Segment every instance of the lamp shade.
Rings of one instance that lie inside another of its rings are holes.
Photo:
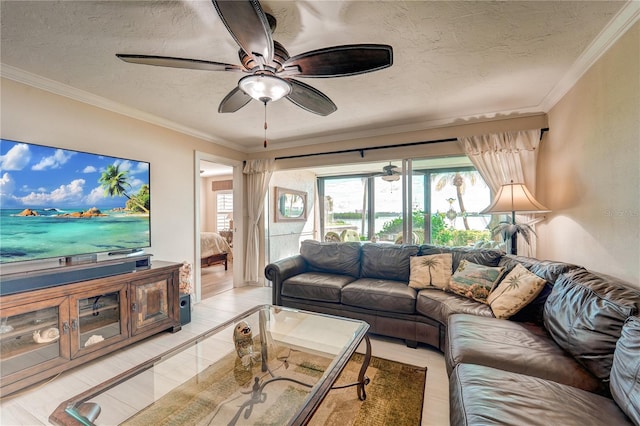
[[[287,95],[291,92],[291,87],[290,83],[283,79],[269,74],[256,74],[244,77],[239,81],[238,85],[241,90],[253,98],[262,102],[276,101]]]
[[[480,212],[481,214],[494,213],[511,213],[515,212],[530,213],[540,213],[551,211],[536,200],[523,183],[514,183],[512,182],[501,186],[491,205]]]

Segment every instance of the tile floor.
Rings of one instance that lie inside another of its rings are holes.
[[[184,326],[179,333],[162,333],[114,353],[67,372],[43,384],[37,385],[0,401],[0,425],[46,425],[50,414],[61,402],[126,370],[193,337],[258,304],[266,304],[271,302],[271,288],[244,287],[230,290],[198,303],[192,308],[191,323]],[[449,425],[448,402],[448,383],[443,355],[435,350],[422,345],[415,349],[407,348],[401,340],[373,336],[371,340],[374,356],[420,366],[428,367],[422,425]]]

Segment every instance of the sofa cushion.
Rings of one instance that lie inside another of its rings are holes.
[[[498,267],[492,267],[476,264],[465,259],[460,262],[459,266],[451,278],[448,290],[462,296],[471,298],[479,302],[486,303],[488,295],[502,276],[504,268]]]
[[[608,381],[616,343],[620,336],[623,324],[628,317],[635,314],[640,304],[640,290],[634,289],[622,282],[613,278],[603,277],[582,269],[578,269],[563,275],[558,278],[546,302],[544,312],[544,325],[558,345],[571,354],[594,375],[604,381]]]
[[[566,425],[613,425],[620,426],[632,424],[612,399],[576,388],[539,378],[479,365],[463,364],[456,367],[450,378],[450,426],[473,425],[527,425],[531,426]]]
[[[423,289],[418,292],[416,303],[416,311],[425,316],[433,319],[446,326],[449,316],[458,313],[465,313],[477,316],[493,317],[491,308],[487,305],[459,295],[448,293],[436,288]]]
[[[455,366],[462,363],[483,365],[554,381],[594,392],[603,390],[601,383],[572,357],[558,346],[546,332],[542,326],[498,319],[459,314],[450,316],[447,329],[448,338],[445,353],[447,372],[450,374]]]
[[[282,285],[282,296],[311,300],[333,302],[339,303],[341,299],[341,291],[344,286],[356,279],[348,275],[333,274],[318,272],[307,272],[292,277],[284,281]]]
[[[418,247],[413,245],[373,244],[365,244],[362,246],[361,267],[361,271],[360,276],[364,278],[374,278],[401,281],[408,283],[410,271],[410,258],[418,253]]]
[[[545,280],[530,272],[519,263],[501,282],[497,287],[493,289],[487,298],[487,302],[490,306],[496,318],[504,319],[508,319],[527,305],[539,294],[546,282]]]
[[[610,387],[611,393],[614,399],[622,409],[636,424],[640,425],[640,318],[636,317],[630,317],[625,323],[622,330],[621,336],[616,345],[610,377]]]
[[[540,260],[529,257],[506,254],[501,258],[499,265],[505,267],[505,273],[509,273],[517,265],[521,265],[531,272],[546,280],[545,285],[535,299],[517,313],[510,318],[511,320],[533,322],[543,324],[543,317],[544,305],[558,277],[562,274],[581,267],[573,264],[544,260]]]
[[[416,291],[405,283],[397,281],[368,278],[361,278],[345,286],[342,290],[342,296],[341,300],[343,304],[353,306],[379,311],[411,314],[415,313]]]
[[[449,253],[445,254],[440,254],[424,256],[414,256],[410,258],[410,271],[409,286],[413,288],[419,289],[431,287],[436,287],[444,290],[448,288],[450,279],[452,274],[452,255]]]
[[[452,253],[452,271],[457,270],[460,262],[464,259],[477,264],[488,266],[498,266],[499,263],[504,253],[501,251],[493,249],[480,249],[468,247],[447,247],[428,245],[421,245],[419,249],[419,256],[443,253]]]
[[[349,275],[353,277],[359,277],[360,271],[360,251],[361,245],[357,242],[328,242],[324,243],[311,240],[306,240],[301,243],[300,253],[310,266],[310,270],[320,272],[325,272]]]

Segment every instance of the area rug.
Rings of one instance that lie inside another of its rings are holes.
[[[356,388],[335,389],[330,392],[321,405],[309,424],[316,426],[324,425],[333,426],[359,425],[374,426],[390,425],[399,426],[413,426],[421,424],[422,410],[427,369],[383,359],[372,357],[367,373],[371,381],[366,387],[367,400],[361,402],[357,396]],[[336,382],[336,386],[357,381],[359,370],[362,363],[363,356],[355,353]]]
[[[263,397],[273,404],[252,404],[248,419],[244,417],[248,410],[241,408],[251,396],[251,383],[261,370],[259,364],[248,369],[242,367],[236,356],[229,355],[161,398],[156,402],[123,423],[125,425],[197,425],[244,424],[279,425],[287,423],[292,406],[297,407],[308,396],[308,389],[288,381],[278,381],[265,387]],[[427,369],[373,357],[366,373],[371,382],[366,387],[367,400],[359,401],[355,387],[331,390],[309,423],[316,426],[325,425],[420,425]],[[310,377],[320,377],[330,360],[316,356],[310,360],[309,356],[289,352],[284,356],[280,354],[270,367],[275,375],[288,377],[308,382]],[[336,382],[336,386],[356,382],[363,358],[361,354],[354,354]],[[239,385],[246,386],[246,390],[239,394],[236,390]]]

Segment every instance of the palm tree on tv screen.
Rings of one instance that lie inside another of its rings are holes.
[[[134,203],[146,213],[150,211],[135,198],[137,197],[132,197],[126,193],[126,188],[132,185],[128,182],[130,173],[126,170],[120,170],[119,165],[113,164],[106,167],[106,171],[102,173],[99,182],[105,190],[105,196],[125,196],[126,198]]]

